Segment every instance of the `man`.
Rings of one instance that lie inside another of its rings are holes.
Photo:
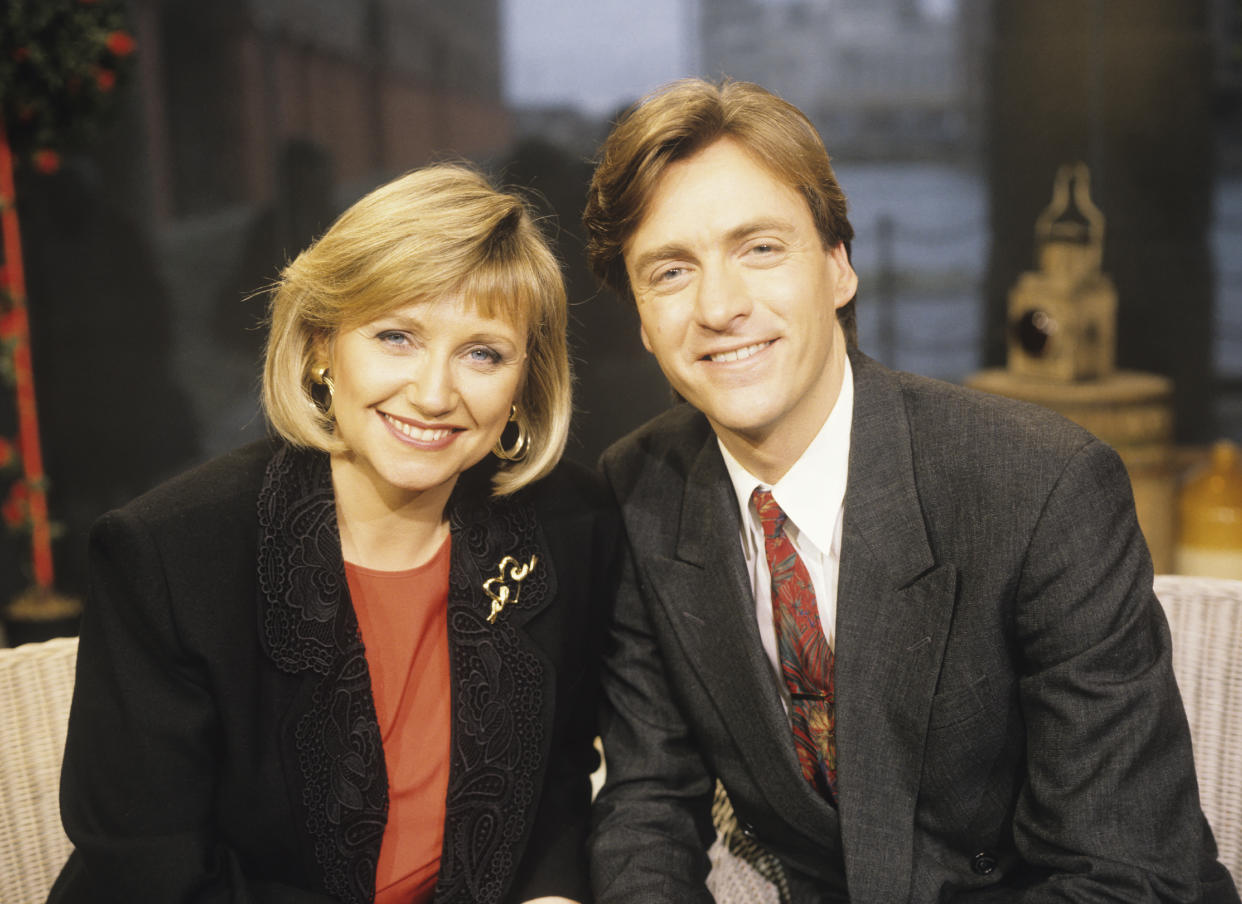
[[[847,253],[853,232],[823,144],[802,113],[754,85],[685,81],[656,93],[630,111],[606,140],[585,213],[591,264],[604,281],[636,301],[644,343],[684,401],[608,450],[601,464],[624,512],[631,556],[617,604],[604,680],[608,701],[601,723],[608,777],[596,807],[592,872],[598,901],[710,901],[705,884],[714,782],[722,781],[746,834],[781,860],[795,901],[1238,901],[1200,810],[1186,722],[1171,671],[1169,639],[1123,466],[1108,447],[1052,413],[884,368],[846,339],[857,281]]]

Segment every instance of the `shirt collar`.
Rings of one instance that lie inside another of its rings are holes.
[[[800,532],[806,535],[820,551],[831,550],[838,517],[843,503],[848,473],[848,461],[854,397],[852,371],[848,357],[844,360],[844,373],[838,397],[827,419],[807,448],[783,477],[770,488],[777,503]],[[717,439],[718,444],[734,489],[743,524],[754,526],[755,518],[748,504],[754,488],[766,486],[743,467]]]

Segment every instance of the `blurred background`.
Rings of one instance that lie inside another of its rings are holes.
[[[1006,362],[1007,294],[1023,272],[1036,267],[1034,220],[1049,202],[1057,167],[1082,160],[1092,172],[1092,198],[1108,219],[1102,266],[1117,289],[1117,365],[1171,379],[1172,442],[1189,449],[1242,435],[1242,8],[1237,0],[374,0],[130,0],[107,26],[134,39],[112,45],[116,78],[96,72],[92,90],[108,103],[93,134],[48,158],[20,153],[14,161],[34,383],[59,592],[84,594],[86,532],[95,517],[188,466],[264,434],[256,393],[266,284],[346,206],[380,182],[428,161],[465,158],[534,195],[564,262],[573,312],[578,414],[568,455],[590,465],[604,446],[668,404],[668,387],[639,343],[636,316],[624,302],[598,289],[583,262],[580,214],[594,151],[618,111],[666,80],[689,74],[755,80],[807,111],[821,131],[851,203],[861,348],[891,366],[955,381]],[[0,600],[31,584],[29,525],[12,512],[0,545]],[[4,0],[0,23],[44,4],[99,8],[108,0]],[[14,434],[19,413],[10,392],[0,392],[0,433]],[[14,87],[0,101],[11,121]]]

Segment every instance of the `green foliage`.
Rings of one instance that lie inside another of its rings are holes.
[[[90,140],[114,105],[117,91],[131,66],[135,48],[125,0],[1,0],[0,5],[0,105],[9,142],[16,155],[30,159],[40,170],[51,171],[59,165],[59,154]]]

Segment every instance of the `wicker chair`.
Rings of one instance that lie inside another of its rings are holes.
[[[1189,721],[1202,805],[1216,838],[1221,860],[1236,878],[1242,877],[1242,581],[1169,575],[1158,575],[1154,587],[1167,615],[1173,639],[1173,665]]]
[[[72,848],[59,823],[58,781],[77,651],[77,638],[62,638],[0,651],[0,735],[6,742],[0,769],[0,900],[8,904],[41,903]],[[1156,577],[1155,588],[1168,616],[1174,643],[1174,666],[1190,723],[1203,807],[1216,836],[1221,858],[1235,876],[1242,876],[1242,581],[1163,575]],[[788,899],[780,863],[741,835],[726,795],[718,786],[713,814],[719,835],[710,852],[713,867],[709,885],[718,902],[782,902]]]
[[[0,736],[3,740],[3,756],[0,761],[0,901],[10,904],[42,904],[72,847],[61,827],[58,804],[58,786],[77,651],[77,639],[70,637],[0,649]]]
[[[738,826],[731,803],[722,785],[717,782],[712,811],[713,821],[717,831],[717,837],[708,851],[711,868],[707,881],[707,887],[718,904],[790,904],[790,895],[783,867],[779,860],[744,835]]]

